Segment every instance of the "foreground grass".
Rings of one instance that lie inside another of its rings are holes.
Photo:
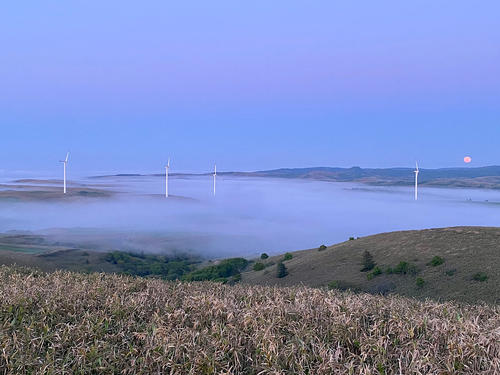
[[[494,374],[500,371],[499,323],[500,312],[498,307],[478,306],[461,306],[451,303],[421,302],[400,297],[379,297],[362,294],[358,295],[300,287],[285,288],[254,286],[230,286],[207,282],[199,283],[168,282],[114,275],[61,272],[46,274],[19,268],[0,267],[0,367],[2,373],[75,374],[149,374],[154,373],[185,374]]]

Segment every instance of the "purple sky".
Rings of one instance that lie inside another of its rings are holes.
[[[88,1],[11,3],[0,5],[0,44],[2,49],[0,68],[0,170],[58,170],[57,162],[70,148],[75,166],[83,173],[98,171],[155,171],[170,155],[177,170],[204,171],[216,160],[222,170],[253,170],[279,167],[324,166],[410,166],[418,157],[423,167],[458,166],[466,153],[473,157],[473,165],[500,164],[500,28],[498,24],[500,1],[387,1],[369,2],[347,1],[223,1],[145,2],[108,0],[104,2]]]

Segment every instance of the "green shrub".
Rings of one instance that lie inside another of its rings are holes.
[[[372,272],[368,273],[367,276],[368,280],[372,280],[375,277],[381,274],[382,274],[382,270],[378,266],[374,268]]]
[[[293,255],[292,254],[287,252],[287,254],[286,252],[283,258],[283,261],[287,261],[292,259],[293,257]]]
[[[438,256],[434,256],[430,262],[429,261],[429,265],[434,266],[432,267],[438,266],[444,263],[444,259],[442,257]]]
[[[196,270],[186,275],[184,275],[182,279],[186,281],[202,281],[207,280],[220,281],[217,279],[223,278],[227,278],[238,274],[248,265],[248,261],[243,258],[232,258],[221,261],[219,264],[206,267]]]
[[[369,251],[365,251],[363,254],[362,263],[363,268],[359,271],[364,272],[366,272],[372,270],[375,266],[376,263],[375,263],[371,254]]]
[[[487,274],[483,272],[479,272],[473,275],[473,280],[483,282],[487,280],[488,278]]]
[[[332,281],[328,283],[328,288],[331,289],[339,289],[340,284],[339,281],[335,280],[336,281]]]
[[[416,284],[418,288],[422,288],[424,286],[425,282],[423,278],[419,277],[416,280]]]
[[[393,272],[394,272],[392,267],[387,267],[385,271],[386,274],[393,274]]]
[[[355,239],[355,237],[349,237],[349,241],[354,241]]]
[[[327,249],[327,245],[326,247],[324,244],[322,245],[318,248],[318,251],[322,251]]]
[[[416,266],[407,262],[403,261],[402,261],[393,269],[393,273],[398,274],[410,274],[414,275],[418,273],[418,270]]]
[[[265,259],[269,258],[268,254],[266,253],[262,253],[260,257],[260,259],[264,260]]]
[[[285,265],[281,262],[277,264],[277,276],[278,278],[282,278],[288,275],[288,271]]]
[[[456,269],[451,269],[449,270],[448,270],[444,273],[448,276],[452,276],[456,273]]]
[[[264,264],[260,262],[256,262],[253,267],[253,270],[256,271],[260,271],[264,269],[265,267],[265,265]]]

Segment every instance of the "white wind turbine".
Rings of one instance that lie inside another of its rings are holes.
[[[418,179],[419,171],[418,162],[416,162],[416,170],[414,171],[415,175],[415,200],[418,200]]]
[[[168,190],[168,181],[170,165],[170,157],[168,160],[167,166],[165,167],[166,171],[166,186],[165,195],[168,199],[169,195]]]
[[[65,159],[66,160],[62,160],[59,162],[63,163],[64,171],[64,180],[63,178],[64,184],[64,194],[68,193],[67,192],[67,188],[66,173],[67,175],[66,171],[70,153],[68,152]]]
[[[216,179],[217,175],[216,168],[216,164],[214,165],[213,182],[213,195],[216,196]]]

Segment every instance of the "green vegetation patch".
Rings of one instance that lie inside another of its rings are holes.
[[[434,267],[438,266],[444,263],[444,259],[442,257],[438,256],[434,256],[430,262],[429,261],[429,265],[433,266]]]
[[[201,262],[197,259],[186,257],[174,257],[159,255],[148,255],[116,251],[108,253],[105,257],[106,261],[116,265],[121,269],[124,274],[135,276],[159,276],[168,280],[174,280],[179,279],[184,275],[194,270],[196,264]]]
[[[454,269],[450,269],[448,270],[444,273],[448,276],[453,276],[456,272],[458,270]]]
[[[43,253],[47,251],[47,248],[27,247],[20,246],[16,246],[5,244],[0,244],[0,251],[8,251],[24,253],[29,254],[36,254]]]
[[[260,271],[264,269],[265,267],[265,265],[264,264],[260,262],[256,262],[253,267],[253,270],[256,271]]]
[[[318,251],[323,251],[327,249],[327,245],[326,247],[324,244],[322,245],[318,248]]]
[[[472,278],[476,281],[483,282],[487,280],[488,279],[488,275],[486,273],[482,272],[477,272],[479,273],[474,274]]]
[[[422,288],[425,284],[425,282],[423,278],[419,277],[416,280],[416,285],[418,288]]]
[[[181,280],[190,281],[204,281],[208,280],[217,281],[227,281],[228,278],[236,276],[241,273],[241,271],[247,267],[248,263],[247,259],[241,258],[231,258],[220,261],[220,263],[215,265],[205,267],[191,272],[183,276]]]
[[[270,257],[269,256],[267,253],[262,253],[260,257],[260,259],[264,260]]]
[[[382,271],[380,267],[376,266],[373,270],[373,271],[367,274],[367,278],[368,280],[372,280],[375,277],[382,274]]]
[[[402,261],[391,271],[395,274],[409,274],[414,275],[418,273],[418,269],[415,265],[408,262]]]
[[[286,252],[283,258],[283,261],[287,261],[292,259],[293,257],[293,255],[292,254],[287,252],[287,254]]]

